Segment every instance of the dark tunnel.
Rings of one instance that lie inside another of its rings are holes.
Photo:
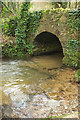
[[[44,54],[53,54],[55,52],[62,52],[63,55],[63,49],[58,37],[55,35],[49,32],[45,31],[46,32],[43,32],[36,36],[34,40],[34,45],[36,49],[37,47],[38,51],[37,51],[40,55],[41,53]]]

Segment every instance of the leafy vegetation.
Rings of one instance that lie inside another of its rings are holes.
[[[12,40],[9,39],[9,42],[5,43],[2,44],[2,52],[5,57],[10,57],[10,58],[14,56],[16,56],[17,51],[17,47],[16,46],[12,41]]]
[[[30,3],[28,2],[24,2],[22,6],[20,16],[15,18],[16,19],[10,19],[9,22],[5,21],[5,22],[2,27],[3,27],[3,30],[5,34],[15,36],[16,43],[16,47],[12,45],[14,47],[11,47],[11,43],[7,43],[7,47],[8,46],[6,49],[8,50],[2,50],[4,51],[3,52],[4,57],[5,55],[9,56],[9,57],[13,55],[13,56],[15,55],[19,57],[24,57],[28,51],[28,54],[32,54],[32,50],[34,46],[33,45],[30,39],[30,36],[34,34],[36,31],[38,25],[39,19],[40,19],[42,14],[41,11],[37,12],[39,11],[35,11],[32,13],[29,12],[30,7]],[[15,53],[14,55],[12,51],[12,50],[13,48],[13,50]],[[9,50],[7,51],[11,51],[7,53],[6,52],[6,51]]]
[[[69,66],[71,66],[77,68],[80,66],[80,57],[79,53],[80,55],[79,49],[80,41],[74,40],[69,40],[67,46],[65,56],[63,59],[64,63]]]
[[[77,10],[69,11],[68,18],[69,16],[68,23],[69,28],[68,32],[70,36],[70,40],[71,38],[79,40],[79,36],[80,24],[80,9]]]
[[[20,51],[24,51],[25,49],[25,52],[29,52],[27,53],[32,54],[32,50],[34,46],[33,45],[31,42],[30,37],[32,35],[35,33],[37,28],[39,19],[40,19],[42,14],[41,15],[41,10],[40,12],[36,12],[36,11],[32,13],[29,12],[30,5],[29,1],[28,3],[23,3],[23,5],[19,19],[18,26],[16,30],[16,36],[15,37],[17,42],[17,46]]]
[[[75,81],[75,82],[80,83],[80,69],[78,69],[74,77]]]
[[[15,44],[8,39],[9,43],[8,41],[5,45],[3,43],[2,46],[2,52],[4,56],[12,57],[15,56],[22,57],[26,56],[27,52],[28,54],[32,54],[33,53],[33,49],[34,47],[30,38],[31,38],[32,35],[34,35],[37,29],[38,25],[38,23],[43,13],[42,11],[34,11],[32,14],[29,10],[31,6],[29,2],[24,2],[21,8],[21,11],[19,15],[17,16],[13,16],[11,19],[11,17],[6,20],[5,21],[2,26],[3,32],[5,34],[9,36],[14,36],[15,38]],[[78,49],[77,46],[75,47],[76,42],[78,45],[77,41],[79,38],[79,34],[80,18],[79,20],[80,16],[80,10],[72,10],[74,11],[69,11],[69,15],[68,18],[69,16],[68,24],[69,28],[68,32],[70,37],[70,40],[67,46],[67,47],[65,56],[64,61],[66,57],[67,58],[66,60],[70,61],[72,62],[71,66],[73,66],[77,67],[78,65],[77,60],[79,61],[77,56],[76,58],[76,53],[77,55],[79,52],[78,50],[77,53],[74,51],[73,53],[74,47],[76,51]],[[63,3],[56,3],[56,4],[60,5],[64,8],[66,8],[67,4],[68,3],[61,2]],[[3,14],[5,10],[6,11],[10,12],[10,6],[11,5],[7,5],[9,6],[9,11],[7,7],[3,7],[3,12],[2,12]],[[12,14],[14,9],[14,11],[16,11],[18,10],[14,8],[14,4],[11,4],[13,10],[11,12]],[[69,62],[65,63],[68,65]],[[5,6],[5,4],[2,5]],[[74,46],[73,44],[74,42]],[[73,57],[74,55],[75,57]]]
[[[17,27],[18,21],[18,17],[16,16],[12,17],[14,18],[11,17],[5,20],[2,25],[2,30],[5,35],[11,36],[15,36],[15,30]]]
[[[69,11],[69,17],[68,24],[69,28],[68,32],[70,40],[68,42],[65,53],[65,58],[64,56],[63,61],[66,65],[71,66],[77,68],[79,68],[80,66],[80,52],[79,48],[80,44],[79,37],[79,33],[80,27],[79,29],[80,23],[80,9],[77,10]],[[73,41],[72,39],[73,37]]]

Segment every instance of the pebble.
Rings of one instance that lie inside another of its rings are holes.
[[[78,100],[76,99],[75,99],[71,101],[66,102],[65,100],[59,100],[49,99],[44,95],[46,94],[41,93],[43,94],[35,95],[33,96],[32,101],[29,102],[28,105],[21,109],[20,107],[19,111],[16,107],[13,111],[10,107],[10,106],[5,107],[7,106],[2,107],[4,108],[3,110],[4,116],[10,117],[13,116],[13,117],[16,116],[20,118],[46,118],[50,116],[56,116],[74,113],[74,112],[79,110],[75,109],[78,103],[77,104]]]

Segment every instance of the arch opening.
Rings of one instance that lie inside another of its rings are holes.
[[[45,55],[46,54],[52,54],[56,52],[61,52],[63,55],[63,49],[58,37],[55,35],[49,32],[45,31],[46,32],[43,32],[36,36],[33,43],[35,47],[37,50],[37,54],[41,55],[41,54]]]

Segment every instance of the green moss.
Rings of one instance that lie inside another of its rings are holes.
[[[63,59],[63,64],[64,64],[70,67],[80,68],[80,52],[76,52],[73,56],[69,56],[65,55]],[[70,55],[69,52],[68,54]]]
[[[77,68],[80,68],[79,64],[80,66],[80,60],[79,55],[80,57],[80,52],[78,50],[80,42],[76,40],[69,40],[67,45],[65,53],[65,57],[63,59],[63,63],[69,66]]]
[[[69,13],[67,12],[71,9],[58,8],[55,9],[54,7],[53,9],[43,10],[42,9],[42,14],[51,14],[55,13],[59,14],[62,13],[66,13],[64,14]]]
[[[75,81],[75,82],[80,83],[80,69],[78,69],[77,72],[76,72],[74,77]]]
[[[69,58],[66,56],[63,58],[63,64],[64,64],[70,67],[78,67],[78,61],[77,57],[73,56]]]
[[[55,118],[63,118],[69,116],[67,115],[62,115],[58,116],[53,117]]]
[[[76,52],[75,55],[77,57],[80,59],[80,52]]]

